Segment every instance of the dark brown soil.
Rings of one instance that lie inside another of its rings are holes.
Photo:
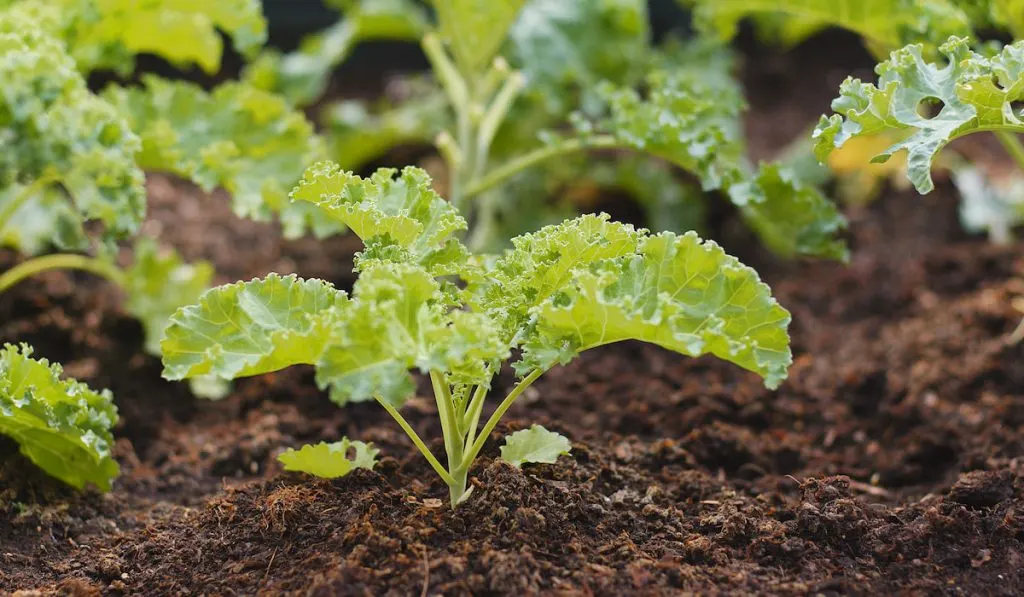
[[[639,343],[607,347],[551,372],[512,409],[501,433],[539,422],[573,439],[573,457],[519,471],[495,460],[497,443],[491,443],[473,473],[474,495],[454,513],[445,505],[446,489],[384,412],[372,404],[338,409],[315,389],[310,371],[295,370],[240,382],[230,397],[220,402],[195,401],[183,387],[160,381],[158,362],[141,354],[141,329],[119,312],[116,292],[88,278],[48,275],[0,298],[0,340],[31,341],[40,354],[66,363],[69,373],[115,391],[122,414],[117,453],[124,472],[111,494],[75,493],[44,477],[0,438],[0,591],[39,590],[47,593],[405,595],[597,594],[899,594],[1016,595],[1024,591],[1024,348],[1004,341],[1021,317],[1009,303],[1023,291],[1021,245],[994,247],[960,233],[953,194],[944,187],[928,198],[896,193],[851,214],[852,263],[778,263],[726,229],[723,242],[758,267],[793,316],[794,364],[789,381],[776,392],[766,391],[755,377],[712,359],[689,360]],[[226,280],[276,270],[349,282],[353,241],[282,243],[272,228],[233,220],[222,197],[206,198],[187,185],[154,175],[150,183],[153,207],[149,233],[195,257],[212,258]],[[345,435],[377,443],[384,455],[380,466],[330,483],[282,473],[274,457],[285,447]],[[830,72],[804,83],[793,113],[768,102],[766,121],[810,122],[836,88]],[[757,70],[754,56],[747,77],[755,101],[794,83],[793,66]],[[424,434],[438,437],[430,401],[417,397],[406,408],[408,419]],[[772,125],[750,125],[773,138],[756,141],[755,153],[786,144]],[[822,54],[818,41],[803,56]]]

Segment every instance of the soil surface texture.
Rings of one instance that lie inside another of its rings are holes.
[[[122,415],[115,452],[123,471],[110,494],[71,491],[41,474],[0,437],[0,593],[162,594],[457,595],[895,594],[1024,595],[1024,347],[1006,341],[1022,317],[1010,302],[1024,293],[1022,245],[994,246],[960,231],[955,193],[943,182],[930,197],[892,190],[869,206],[849,210],[851,263],[778,262],[763,252],[725,213],[713,235],[758,270],[793,316],[794,366],[779,390],[767,391],[756,376],[712,359],[689,359],[639,343],[604,347],[549,373],[510,411],[472,472],[473,497],[453,512],[442,483],[384,411],[372,403],[338,408],[316,389],[310,370],[292,370],[238,382],[230,396],[220,402],[196,401],[185,386],[161,381],[159,361],[143,354],[141,327],[121,312],[118,292],[88,276],[53,274],[28,282],[0,298],[0,341],[25,341],[91,385],[113,389]],[[284,242],[273,227],[235,220],[220,193],[208,196],[170,177],[150,177],[151,213],[145,232],[193,257],[214,260],[223,281],[289,271],[350,285],[355,239]],[[766,157],[805,130],[827,106],[844,75],[869,73],[870,59],[854,44],[814,40],[789,55],[758,50],[747,57],[744,75],[753,107],[748,122],[754,157]],[[282,472],[275,456],[285,448],[343,436],[374,442],[382,451],[379,467],[330,482]],[[500,435],[538,422],[571,438],[574,453],[552,465],[527,465],[520,471],[496,459]],[[432,401],[418,396],[404,410],[420,434],[440,438]],[[513,383],[506,372],[494,394]],[[0,253],[0,269],[15,257]]]

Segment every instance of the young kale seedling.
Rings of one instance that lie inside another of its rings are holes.
[[[177,380],[205,374],[231,379],[302,365],[314,365],[319,386],[330,389],[334,401],[375,399],[397,422],[449,488],[453,507],[469,495],[468,473],[499,421],[516,401],[543,373],[589,349],[624,340],[643,340],[689,356],[712,354],[761,375],[770,388],[784,380],[791,359],[787,329],[790,318],[755,272],[696,234],[651,233],[590,214],[516,238],[504,255],[488,257],[470,254],[458,236],[468,226],[456,208],[433,190],[427,174],[420,169],[381,170],[366,180],[328,163],[310,168],[291,197],[318,207],[322,217],[342,222],[366,243],[356,262],[359,275],[351,296],[321,280],[275,275],[216,288],[173,316],[162,345],[166,378]],[[417,370],[430,379],[444,440],[446,465],[435,456],[399,410],[417,388],[409,370]],[[347,444],[306,448],[283,457],[289,468],[335,477],[359,466],[372,466],[374,453],[366,445],[355,445],[355,459],[345,464]],[[566,440],[540,427],[510,436],[502,455],[515,463],[550,460],[569,449]],[[519,381],[486,417],[485,402],[503,362],[513,358]]]

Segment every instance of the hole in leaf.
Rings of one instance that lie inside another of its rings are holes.
[[[1020,119],[1024,120],[1024,100],[1019,100],[1010,102],[1010,108],[1014,116]]]
[[[943,101],[936,97],[924,97],[917,105],[916,110],[919,115],[928,120],[935,118],[941,111],[945,105]]]

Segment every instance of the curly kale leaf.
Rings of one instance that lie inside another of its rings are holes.
[[[5,149],[0,156],[0,229],[8,228],[12,222],[22,221],[41,204],[53,205],[57,198],[52,189],[62,187],[71,198],[71,207],[64,206],[47,215],[51,235],[47,238],[45,233],[11,236],[0,230],[5,242],[25,249],[39,249],[42,245],[80,243],[85,236],[82,226],[86,220],[100,220],[110,236],[125,236],[137,230],[145,211],[144,177],[135,160],[140,144],[127,123],[113,106],[90,92],[75,63],[57,40],[38,29],[29,18],[0,12],[0,77],[4,82],[0,97],[0,137]]]
[[[8,344],[0,348],[0,433],[11,437],[18,443],[23,454],[50,475],[79,489],[91,484],[107,492],[120,469],[111,454],[114,440],[110,431],[118,418],[112,395],[107,391],[95,392],[79,381],[62,379],[62,368],[45,360],[32,358],[32,349],[26,345],[16,346]]]
[[[267,31],[260,0],[219,0],[215,2],[203,2],[196,0],[51,0],[45,3],[34,0],[15,1],[7,10],[27,15],[36,25],[60,39],[84,73],[100,69],[111,69],[121,74],[127,74],[134,70],[136,54],[155,54],[178,66],[197,64],[206,72],[213,73],[220,68],[223,51],[222,31],[231,38],[236,49],[243,55],[252,56],[266,41]]]
[[[308,120],[279,97],[243,83],[227,82],[208,92],[191,83],[166,81],[156,77],[145,77],[143,87],[110,87],[104,94],[129,120],[144,142],[138,163],[145,169],[167,171],[192,180],[206,190],[222,187],[233,195],[235,213],[243,217],[266,219],[279,212],[287,236],[295,238],[311,228],[321,237],[344,229],[314,217],[300,206],[290,206],[287,200],[288,191],[301,177],[306,165],[323,157],[325,148]]]
[[[820,161],[825,161],[834,149],[842,147],[849,139],[882,133],[899,135],[901,139],[872,160],[884,163],[895,153],[904,149],[907,153],[908,177],[920,193],[927,193],[934,189],[931,173],[932,163],[943,148],[955,139],[972,133],[990,131],[1009,133],[1024,132],[1023,114],[1013,105],[1024,97],[1024,41],[1009,45],[995,56],[987,57],[972,51],[965,38],[952,38],[940,48],[947,61],[943,64],[930,62],[924,58],[922,45],[912,45],[893,52],[888,60],[877,65],[878,83],[872,84],[850,77],[841,85],[840,96],[832,101],[833,116],[823,116],[814,132],[815,153]]]

